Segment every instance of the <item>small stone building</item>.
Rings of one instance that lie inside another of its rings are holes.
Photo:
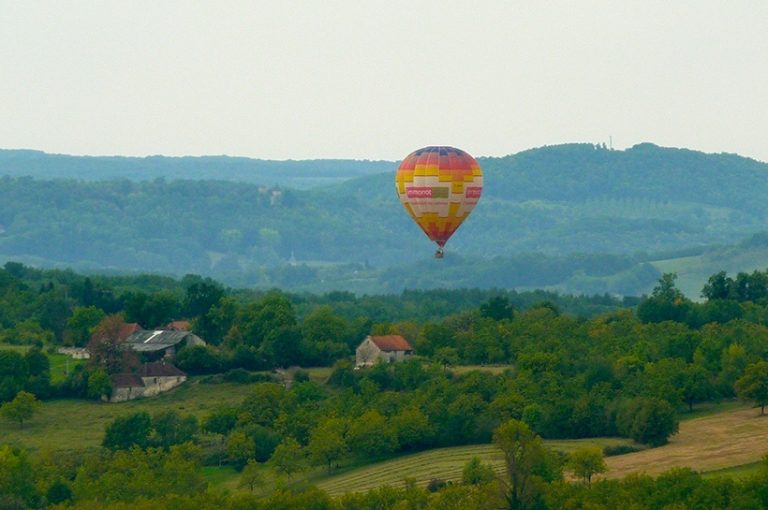
[[[367,367],[375,365],[380,359],[389,363],[404,361],[413,355],[413,349],[407,340],[403,337],[399,335],[387,335],[383,336],[367,336],[356,349],[356,368]]]
[[[111,378],[113,389],[109,402],[120,402],[142,397],[151,397],[179,386],[186,381],[187,375],[175,366],[165,363],[147,363],[140,366],[138,373],[132,373],[114,374]]]
[[[76,347],[59,347],[56,351],[57,353],[66,355],[72,357],[73,359],[84,360],[90,359],[90,352],[86,348]]]

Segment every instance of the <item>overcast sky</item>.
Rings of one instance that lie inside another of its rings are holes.
[[[70,154],[171,155],[225,154],[277,159],[345,158],[397,160],[424,144],[456,145],[476,156],[504,155],[539,146],[571,142],[612,142],[619,149],[645,141],[712,152],[733,152],[768,162],[768,1],[650,1],[352,1],[66,1],[0,0],[0,148],[29,148]]]

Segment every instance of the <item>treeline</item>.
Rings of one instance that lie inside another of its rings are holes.
[[[395,162],[359,160],[294,160],[280,161],[226,156],[178,157],[156,156],[140,157],[98,156],[73,156],[29,150],[0,150],[0,176],[32,177],[45,180],[56,179],[75,179],[95,181],[118,180],[148,181],[158,179],[214,180],[244,182],[262,185],[280,185],[299,188],[315,187],[367,174],[385,172],[394,168]]]

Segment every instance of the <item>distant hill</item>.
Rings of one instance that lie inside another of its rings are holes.
[[[431,259],[433,248],[400,206],[393,187],[394,162],[276,162],[271,170],[258,170],[256,161],[237,158],[91,158],[49,156],[70,165],[57,176],[78,176],[76,181],[29,170],[30,177],[0,177],[0,260],[14,259],[30,264],[102,271],[155,271],[180,275],[189,272],[210,275],[234,285],[276,286],[317,291],[343,289],[359,292],[399,291],[404,288],[464,287],[551,288],[570,292],[635,294],[649,290],[666,266],[660,261],[678,259],[680,254],[699,256],[714,246],[735,246],[756,233],[768,230],[768,165],[735,155],[703,153],[642,144],[620,152],[585,143],[537,148],[502,158],[478,158],[485,173],[484,199],[451,241],[444,262]],[[256,183],[259,175],[281,175],[281,171],[298,179],[328,179],[336,183],[304,190]],[[235,169],[216,180],[197,180],[214,172],[206,161],[231,162]],[[3,158],[21,151],[0,151],[0,175]],[[93,175],[121,177],[93,182]],[[751,263],[761,266],[762,255],[753,255]],[[125,174],[127,167],[137,169],[130,180]],[[22,166],[15,166],[14,175],[24,174]]]
[[[142,181],[158,179],[216,180],[244,182],[266,185],[304,189],[332,184],[356,177],[391,170],[395,163],[387,161],[347,160],[290,160],[282,161],[223,156],[185,157],[152,156],[144,157],[98,156],[74,156],[48,153],[31,150],[0,150],[0,176],[6,175],[18,177],[27,176],[39,179],[72,179],[92,181],[123,179]]]

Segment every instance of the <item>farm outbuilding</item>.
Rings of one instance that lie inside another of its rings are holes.
[[[367,367],[375,365],[380,360],[389,363],[404,361],[413,355],[413,349],[409,342],[403,337],[399,335],[386,335],[382,336],[367,336],[356,349],[356,368]]]
[[[183,347],[189,345],[206,345],[205,341],[196,335],[188,331],[156,330],[138,330],[125,339],[124,345],[139,353],[142,357],[148,361],[154,361],[162,359],[171,360],[175,357],[176,352]]]
[[[137,373],[129,373],[115,374],[110,377],[112,384],[112,393],[109,399],[110,402],[120,402],[142,397],[151,397],[179,386],[187,380],[187,374],[169,363],[147,363],[141,365]]]

